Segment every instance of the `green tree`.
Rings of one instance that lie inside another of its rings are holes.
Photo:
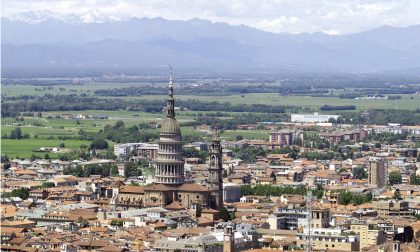
[[[353,170],[353,177],[357,179],[363,179],[368,178],[368,174],[364,169],[363,167],[355,167]]]
[[[22,200],[26,200],[29,196],[29,189],[27,188],[18,188],[20,189],[15,189],[10,192],[8,196],[11,197],[18,197],[22,199]]]
[[[349,192],[342,190],[341,192],[340,190],[339,197],[339,204],[346,205],[348,205],[352,200],[352,194]]]
[[[123,121],[120,120],[116,122],[114,126],[114,129],[118,129],[126,127],[125,126]]]
[[[222,218],[225,222],[230,221],[232,216],[231,215],[228,210],[225,207],[221,207],[219,211],[220,211],[220,215],[219,216],[221,220]]]
[[[30,160],[33,161],[38,160],[36,159],[41,159],[41,157],[34,154],[32,154]]]
[[[415,185],[420,185],[420,176],[415,176],[417,175],[413,174],[410,176],[410,184]]]
[[[394,193],[394,194],[393,198],[397,200],[402,200],[403,198],[402,197],[399,189],[396,189]]]
[[[41,186],[41,188],[50,188],[55,187],[55,184],[52,182],[43,182]]]
[[[254,193],[253,189],[252,189],[251,185],[241,185],[241,193],[243,196],[246,195],[253,195]]]
[[[238,141],[243,140],[243,136],[241,135],[236,135],[236,141]]]
[[[21,129],[18,127],[16,128],[15,128],[11,131],[10,136],[11,139],[22,139],[23,137]]]
[[[124,165],[124,176],[127,177],[141,176],[142,174],[142,170],[137,166],[139,165],[133,162],[129,162]]]
[[[119,175],[119,171],[117,166],[115,165],[114,164],[111,168],[111,175],[114,176],[118,176]]]
[[[90,149],[108,149],[108,142],[106,140],[102,139],[96,139],[93,141],[92,142],[90,146]]]
[[[401,184],[402,182],[402,177],[400,173],[401,172],[396,171],[392,171],[391,173],[390,171],[389,178],[389,183],[390,185]]]

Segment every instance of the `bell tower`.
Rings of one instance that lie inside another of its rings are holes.
[[[235,251],[234,244],[234,225],[233,227],[232,223],[228,223],[226,227],[224,229],[224,235],[223,248],[223,252],[233,252]]]
[[[223,171],[222,164],[223,161],[222,156],[222,148],[220,142],[218,130],[216,128],[209,150],[209,160],[208,177],[207,182],[208,180],[209,189],[211,192],[211,200],[210,204],[211,208],[218,210],[223,207],[223,186],[222,169]]]

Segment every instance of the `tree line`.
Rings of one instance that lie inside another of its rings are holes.
[[[250,185],[242,185],[241,188],[241,192],[242,196],[250,195],[267,196],[280,196],[284,194],[301,195],[307,195],[307,193],[308,189],[302,186],[300,187],[295,188],[290,186],[286,186],[264,185],[257,185],[253,187]],[[312,193],[316,198],[321,198],[323,194],[323,189],[324,188],[320,187],[312,191]]]
[[[8,101],[9,98],[2,100],[2,117],[14,117],[19,116],[23,112],[65,111],[101,110],[121,110],[140,111],[156,113],[161,112],[165,104],[160,100],[132,100],[128,101],[120,99],[105,99],[93,97],[70,95],[56,95],[46,94],[42,96],[32,97],[28,99]],[[252,104],[248,105],[240,104],[232,104],[228,102],[205,102],[194,99],[189,100],[180,100],[176,101],[176,105],[193,111],[213,111],[236,112],[251,112],[274,113],[284,113],[286,106],[274,106],[262,104]]]

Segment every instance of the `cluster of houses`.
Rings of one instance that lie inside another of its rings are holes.
[[[418,127],[407,128],[397,125],[357,127],[346,126],[334,127],[328,122],[315,123],[314,120],[328,120],[335,117],[316,115],[295,117],[296,123],[282,125],[282,130],[276,125],[266,124],[273,129],[267,141],[243,140],[232,142],[221,141],[216,133],[211,142],[189,143],[186,147],[209,152],[205,161],[198,157],[182,158],[181,130],[175,118],[172,85],[170,81],[166,118],[162,124],[159,144],[135,143],[116,145],[113,150],[119,158],[115,160],[98,159],[65,161],[53,160],[14,160],[1,164],[1,251],[169,251],[207,252],[260,251],[364,251],[368,252],[387,251],[420,251],[420,165],[416,143],[419,133]],[[140,181],[124,175],[125,158],[131,156],[148,159],[151,167],[155,167],[155,175]],[[327,154],[333,151],[328,148],[314,148],[313,144],[305,145],[305,132],[315,127],[321,139],[338,146],[339,158],[311,158],[304,153]],[[79,177],[63,173],[70,168],[86,169],[92,167],[116,166],[119,172],[108,176],[94,175]],[[367,136],[381,132],[406,133],[410,137],[394,144],[366,142]],[[245,149],[252,146],[257,146],[267,150],[266,154],[245,161],[234,156],[233,147]],[[297,153],[272,151],[291,145]]]
[[[230,245],[233,251],[260,250],[297,250],[305,248],[309,236],[314,251],[388,251],[395,246],[401,251],[417,251],[420,240],[420,222],[416,218],[420,213],[420,186],[413,185],[413,178],[420,175],[417,149],[404,147],[401,143],[394,145],[383,145],[379,148],[356,149],[360,156],[345,160],[310,160],[303,158],[294,159],[285,154],[269,154],[259,157],[252,163],[247,163],[232,156],[232,152],[225,148],[223,152],[223,200],[231,221],[225,222],[224,211],[207,208],[198,208],[193,204],[188,207],[178,202],[157,206],[146,206],[142,203],[147,186],[129,184],[122,174],[116,177],[102,177],[98,175],[79,177],[61,174],[66,167],[111,164],[118,164],[115,160],[96,159],[87,161],[76,160],[70,161],[48,160],[11,160],[10,167],[2,169],[2,202],[1,207],[2,251],[81,251],[85,250],[106,251],[221,251]],[[272,195],[246,195],[240,190],[244,183],[253,187],[264,185],[297,188],[322,188],[324,192],[320,198],[292,194]],[[208,162],[199,162],[196,158],[185,158],[185,180],[192,184],[205,184],[208,177]],[[341,198],[343,191],[358,195],[371,195],[372,201],[357,205],[352,203],[343,204]],[[29,194],[27,198],[7,197],[8,193],[20,188],[27,188]],[[392,171],[401,174],[401,183],[389,185],[389,175]],[[354,169],[362,167],[368,174],[368,178],[355,178]],[[237,144],[252,145],[252,141],[234,143],[222,142],[223,147],[232,147]],[[206,143],[192,143],[188,147],[204,150]],[[304,152],[312,149],[300,147],[300,151]],[[228,242],[224,240],[229,235],[233,238]],[[50,187],[42,187],[48,181]]]

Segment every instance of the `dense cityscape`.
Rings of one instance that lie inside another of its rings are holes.
[[[143,251],[148,252],[260,252],[283,251],[328,252],[352,251],[375,252],[420,252],[420,60],[420,4],[416,1],[218,1],[140,1],[18,0],[2,2],[1,27],[1,100],[0,251],[35,252],[47,251],[74,252],[90,251],[105,252]]]
[[[341,115],[327,114],[291,114],[288,122],[260,122],[253,124],[237,124],[235,131],[248,132],[257,128],[266,132],[266,140],[244,139],[239,133],[233,141],[222,140],[220,134],[224,130],[203,124],[196,127],[207,132],[209,141],[183,143],[180,125],[177,121],[173,80],[171,75],[167,88],[168,92],[163,121],[159,126],[158,142],[116,143],[111,150],[106,140],[94,139],[86,153],[78,151],[79,158],[72,159],[72,155],[60,155],[58,159],[48,158],[51,153],[65,153],[65,146],[42,146],[37,153],[45,153],[44,158],[33,154],[30,159],[2,157],[2,251],[28,251],[32,249],[70,251],[88,250],[103,251],[196,251],[303,250],[310,246],[312,250],[365,251],[385,251],[389,248],[401,248],[405,251],[416,251],[420,237],[420,182],[418,144],[420,140],[420,127],[390,123],[383,125],[340,124]],[[20,130],[26,120],[14,123],[11,134],[2,138],[20,139],[25,137]],[[86,116],[67,113],[65,120],[88,120]],[[124,121],[116,121],[113,129],[124,128]],[[369,117],[369,112],[364,111],[360,116]]]

